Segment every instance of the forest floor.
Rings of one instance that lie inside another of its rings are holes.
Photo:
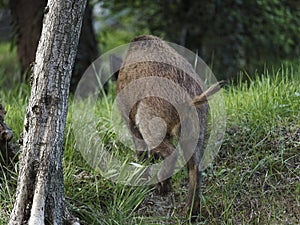
[[[276,73],[256,76],[253,80],[235,85],[228,85],[223,92],[226,108],[226,131],[222,146],[214,160],[203,173],[203,182],[201,190],[201,210],[198,221],[193,224],[300,224],[300,68],[284,67]],[[190,216],[182,213],[182,209],[187,195],[187,172],[183,169],[173,176],[173,190],[168,195],[163,197],[158,195],[153,187],[129,186],[114,182],[102,176],[101,172],[92,168],[86,161],[79,150],[73,125],[72,112],[72,97],[65,138],[64,168],[66,200],[70,211],[81,220],[81,224],[192,224]],[[16,143],[23,128],[23,121],[30,88],[25,83],[16,87],[7,89],[1,88],[0,92],[1,102],[7,109],[6,123],[15,132],[12,142]],[[13,206],[18,170],[18,163],[12,168],[8,169],[2,168],[0,172],[0,224],[7,224],[10,212]],[[110,150],[119,150],[123,158],[127,150],[119,141],[111,128],[107,115],[113,101],[113,97],[106,97],[99,105],[98,135]],[[6,81],[0,78],[0,87]],[[135,155],[131,152],[128,157],[132,159]],[[1,78],[5,75],[0,73]]]

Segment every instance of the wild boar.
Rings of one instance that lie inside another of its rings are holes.
[[[199,77],[190,63],[165,42],[157,37],[149,35],[142,35],[133,39],[118,74],[117,85],[117,100],[119,109],[129,128],[132,134],[138,159],[145,160],[151,154],[157,155],[164,159],[162,165],[157,174],[158,188],[159,193],[164,194],[171,189],[170,177],[172,176],[179,153],[174,143],[174,139],[181,137],[179,143],[188,169],[189,179],[188,198],[186,204],[186,208],[192,210],[192,215],[199,215],[200,197],[201,174],[199,170],[199,164],[204,150],[207,121],[209,107],[208,102],[208,97],[218,91],[224,82],[216,83],[204,92],[204,84]],[[183,122],[187,128],[183,135]],[[191,113],[192,109],[195,109],[196,115]],[[192,141],[196,143],[195,147],[191,146]],[[196,124],[200,127],[198,129],[194,128]]]

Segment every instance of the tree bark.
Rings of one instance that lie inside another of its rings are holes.
[[[23,144],[21,147],[21,157],[16,199],[9,223],[11,225],[18,224],[63,224],[72,221],[66,207],[64,193],[62,163],[64,131],[65,127],[68,104],[68,99],[70,80],[80,33],[84,11],[86,4],[86,0],[49,0],[45,12],[42,32],[37,51],[32,77],[32,83],[31,94],[27,108],[24,124],[23,137]],[[74,219],[73,224],[77,223]]]
[[[46,5],[47,1],[45,0],[10,0],[9,3],[11,13],[16,34],[16,40],[18,60],[20,65],[22,79],[26,80],[30,65],[34,60],[36,51],[42,28],[43,10]]]

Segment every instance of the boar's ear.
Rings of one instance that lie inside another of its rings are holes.
[[[202,104],[208,101],[208,98],[220,90],[227,82],[223,80],[223,81],[218,82],[214,84],[205,91],[200,95],[195,97],[192,101],[191,105],[198,107]]]
[[[123,61],[121,57],[116,55],[117,54],[111,54],[110,57],[110,70],[112,74],[113,72],[113,80],[117,80],[120,68],[121,68],[122,62]]]

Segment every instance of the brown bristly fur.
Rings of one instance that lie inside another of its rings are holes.
[[[128,52],[118,74],[117,87],[118,94],[123,94],[124,96],[118,100],[118,106],[131,131],[136,148],[137,156],[140,160],[145,160],[151,152],[165,159],[157,175],[158,182],[158,190],[161,194],[165,194],[170,188],[171,183],[169,178],[172,174],[178,157],[178,153],[172,141],[179,132],[182,120],[176,107],[183,106],[185,114],[183,119],[187,118],[194,122],[194,118],[189,118],[189,107],[197,106],[196,112],[200,128],[197,135],[196,145],[196,150],[192,152],[189,148],[189,135],[180,142],[187,165],[189,177],[189,183],[188,198],[186,204],[187,209],[192,210],[192,215],[199,215],[200,197],[201,174],[198,168],[204,149],[204,139],[207,126],[208,102],[208,98],[220,89],[224,82],[220,82],[205,91],[203,82],[196,73],[191,64],[166,43],[157,37],[149,35],[143,35],[135,38],[131,43],[129,47]],[[156,139],[158,135],[154,134],[148,129],[149,123],[152,119],[157,117],[162,119],[166,126],[165,135],[157,147],[151,143],[156,143]],[[133,88],[122,93],[129,85],[142,78],[151,78],[152,76],[163,78],[180,87],[181,91],[177,92],[161,83],[143,82]],[[158,88],[161,94],[170,98],[171,102],[162,97],[149,95],[136,101],[137,96],[143,96],[144,91]],[[194,137],[193,130],[192,128],[190,137]],[[146,148],[149,154],[143,153]]]

